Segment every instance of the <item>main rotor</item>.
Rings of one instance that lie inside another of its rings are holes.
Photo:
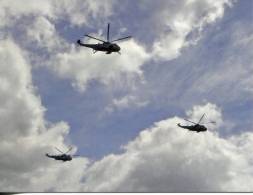
[[[91,36],[87,34],[85,34],[85,36],[90,38],[93,39],[97,40],[104,43],[110,43],[120,41],[122,40],[131,38],[131,36],[128,36],[121,38],[110,41],[110,23],[108,23],[107,30],[107,39],[105,40],[98,38],[97,38],[93,36]]]
[[[203,119],[205,115],[205,112],[201,117],[197,123],[189,120],[188,119],[184,119],[184,120],[194,124],[197,125],[204,125],[202,124],[201,123],[201,122]],[[211,124],[216,124],[216,122],[215,121],[211,121],[204,124],[206,124],[213,123]]]
[[[63,152],[59,149],[56,147],[55,148],[56,150],[64,155],[65,155],[70,152],[73,148],[71,147],[65,152]]]

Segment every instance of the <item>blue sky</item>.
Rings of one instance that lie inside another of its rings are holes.
[[[209,192],[252,191],[253,181],[253,100],[253,24],[253,1],[249,0],[176,0],[140,0],[136,1],[98,0],[27,0],[25,5],[23,1],[9,0],[0,0],[0,155],[5,157],[0,160],[0,189],[5,191],[62,192],[92,192]],[[88,48],[77,46],[76,41],[81,38],[83,42],[98,42],[83,37],[84,33],[104,38],[108,21],[111,25],[111,39],[130,35],[134,38],[119,43],[122,54],[107,55],[101,52],[94,53]],[[207,124],[208,131],[201,133],[192,132],[178,127],[177,123],[188,124],[183,118],[198,121],[204,112],[206,116],[203,122],[216,121],[216,124]],[[71,145],[73,149],[70,154],[79,154],[79,157],[64,163],[46,157],[44,153],[57,154],[56,147],[66,151]]]
[[[157,62],[152,60],[148,62],[143,69],[147,84],[138,84],[138,90],[133,93],[141,97],[144,93],[150,102],[147,106],[139,108],[129,108],[121,110],[117,110],[109,114],[102,114],[112,97],[122,97],[129,92],[123,89],[109,91],[101,83],[94,81],[89,82],[87,90],[83,93],[76,91],[70,84],[69,80],[57,78],[45,68],[33,69],[33,79],[34,83],[37,87],[42,100],[42,104],[47,108],[46,117],[49,121],[55,122],[63,120],[68,122],[71,128],[70,137],[73,143],[77,145],[79,149],[78,153],[95,159],[100,158],[110,153],[120,152],[120,146],[126,143],[136,137],[139,131],[149,126],[155,122],[173,116],[184,116],[184,110],[189,109],[195,104],[201,104],[207,100],[218,105],[222,108],[224,118],[229,121],[233,121],[235,125],[228,133],[237,133],[251,127],[253,123],[249,119],[253,117],[253,109],[252,97],[248,94],[242,97],[236,97],[231,100],[222,98],[215,91],[217,86],[213,86],[210,91],[198,92],[192,92],[188,90],[194,82],[198,82],[198,77],[208,71],[214,71],[220,67],[222,59],[229,55],[241,55],[237,49],[230,51],[231,47],[231,35],[236,25],[238,24],[249,27],[249,33],[253,31],[252,22],[252,2],[248,0],[236,2],[236,6],[226,9],[224,16],[215,23],[208,26],[205,30],[200,41],[197,44],[184,49],[179,57],[173,60]],[[126,3],[127,7],[117,9],[114,16],[103,20],[102,26],[95,25],[90,27],[68,27],[68,22],[63,22],[56,28],[64,37],[67,42],[74,42],[84,34],[96,32],[98,28],[103,30],[103,36],[105,36],[107,22],[111,22],[111,37],[118,33],[119,27],[123,26],[127,28],[125,35],[130,34],[142,44],[149,45],[149,39],[153,39],[153,32],[149,33],[138,25],[145,20],[146,13],[137,10],[135,5],[124,2],[123,5]],[[237,88],[233,93],[240,93]],[[220,133],[226,135],[226,131]],[[88,50],[86,47],[81,49]]]

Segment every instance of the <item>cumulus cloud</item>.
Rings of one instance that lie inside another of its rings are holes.
[[[140,4],[141,9],[147,10],[155,10],[147,20],[158,24],[156,30],[161,31],[160,37],[153,42],[153,51],[147,52],[145,48],[134,39],[127,42],[122,42],[122,55],[105,55],[101,53],[92,56],[89,51],[82,48],[77,48],[73,45],[68,46],[64,45],[64,52],[59,47],[64,39],[57,33],[56,25],[59,20],[67,20],[74,25],[87,25],[91,19],[107,17],[112,14],[113,0],[103,4],[99,1],[44,1],[39,3],[30,0],[26,6],[16,1],[2,0],[0,6],[1,32],[7,33],[9,37],[14,37],[16,29],[31,39],[28,45],[24,40],[19,45],[10,38],[0,42],[0,107],[0,153],[4,158],[0,159],[0,188],[4,191],[116,191],[175,192],[224,191],[252,191],[253,182],[252,171],[252,144],[253,136],[250,132],[224,139],[212,130],[222,131],[223,123],[221,108],[211,103],[195,107],[185,113],[191,120],[198,120],[203,113],[207,113],[207,120],[216,121],[216,125],[210,124],[208,132],[198,134],[176,127],[177,122],[183,122],[182,118],[174,117],[155,123],[153,127],[141,131],[138,137],[131,141],[125,146],[122,154],[111,154],[95,162],[88,167],[89,159],[82,157],[66,163],[56,162],[45,157],[44,153],[49,152],[53,153],[53,146],[65,149],[71,142],[67,144],[69,129],[67,122],[51,123],[44,118],[44,108],[32,82],[31,67],[31,55],[41,55],[26,47],[32,43],[48,52],[59,53],[55,56],[48,57],[47,67],[55,72],[59,77],[70,79],[74,87],[84,91],[89,81],[95,79],[108,86],[118,86],[123,87],[127,83],[131,87],[135,87],[131,80],[143,80],[142,66],[153,57],[169,60],[178,56],[182,48],[195,42],[206,25],[215,21],[223,15],[225,5],[230,5],[229,1],[172,1],[157,3]],[[129,95],[119,99],[113,99],[113,108],[126,108],[132,105],[137,106],[147,105],[143,102],[138,102],[138,97]],[[250,91],[252,85],[249,79],[241,83]],[[253,42],[250,38],[236,44],[242,45]],[[19,27],[32,21],[28,28]],[[122,82],[122,78],[126,78],[126,82]]]
[[[46,0],[38,6],[34,0],[27,1],[27,6],[23,6],[20,2],[4,0],[0,2],[0,19],[4,21],[1,25],[1,30],[8,35],[14,37],[18,41],[21,46],[27,50],[31,61],[34,61],[33,66],[45,66],[61,78],[68,79],[72,82],[72,85],[80,91],[85,91],[87,84],[92,80],[97,80],[110,88],[113,84],[117,83],[131,87],[134,87],[135,81],[139,82],[144,80],[142,73],[142,66],[151,59],[162,59],[169,60],[177,57],[180,53],[182,48],[194,42],[199,38],[199,34],[190,38],[192,34],[196,34],[195,31],[201,32],[203,28],[207,24],[214,22],[223,15],[226,5],[231,5],[231,1],[227,0],[223,0],[218,2],[208,1],[191,1],[187,0],[175,1],[161,1],[155,3],[150,1],[141,1],[136,4],[140,12],[146,12],[150,13],[143,23],[143,29],[146,29],[145,24],[149,23],[148,28],[153,27],[148,31],[156,31],[157,37],[152,44],[152,50],[148,52],[143,45],[135,40],[120,43],[122,50],[122,56],[115,55],[105,56],[100,53],[92,56],[89,49],[77,49],[72,45],[67,43],[66,39],[56,30],[59,23],[64,21],[69,26],[89,26],[91,21],[100,24],[103,19],[118,13],[114,11],[118,4],[114,0],[105,2],[97,1],[82,1],[78,0],[70,1],[66,0],[60,1],[50,1]],[[126,29],[124,25],[119,31]]]
[[[140,132],[139,136],[125,146],[125,151],[121,154],[117,155],[113,154],[106,156],[101,160],[94,163],[86,172],[84,179],[85,182],[82,190],[87,191],[103,191],[136,192],[178,192],[243,191],[252,191],[253,178],[252,171],[252,159],[249,154],[252,150],[252,133],[248,133],[229,139],[223,139],[211,131],[203,133],[197,133],[178,128],[176,124],[183,121],[178,117],[174,117],[156,123],[151,127]],[[208,119],[218,121],[222,121],[220,109],[214,105],[209,103],[202,106],[197,106],[187,112],[194,116],[200,116],[203,112],[210,113]]]
[[[150,63],[153,59],[160,60],[170,60],[180,56],[181,49],[192,44],[196,44],[201,36],[202,32],[207,25],[215,22],[223,16],[226,6],[232,6],[231,1],[227,0],[217,2],[209,1],[189,1],[184,0],[176,2],[170,1],[159,1],[159,3],[148,1],[141,1],[136,4],[140,12],[146,12],[150,13],[143,23],[140,19],[144,30],[155,31],[157,37],[151,42],[152,47],[146,49],[144,45],[134,39],[120,44],[122,51],[122,55],[111,55],[106,56],[102,53],[98,53],[91,55],[90,49],[84,48],[77,49],[74,45],[68,47],[63,51],[59,51],[56,58],[54,57],[50,58],[49,64],[48,68],[61,78],[69,79],[73,86],[80,91],[85,91],[90,81],[95,80],[103,84],[108,88],[112,88],[116,89],[123,88],[134,88],[139,81],[144,81],[146,76],[142,74],[143,65]],[[111,111],[119,105],[119,98],[115,98],[110,104],[114,106],[107,106]],[[128,107],[138,107],[140,103],[132,104],[127,103]],[[97,13],[95,8],[92,13]],[[136,96],[131,91],[131,96]],[[113,13],[117,16],[117,11]],[[125,94],[126,98],[130,94]],[[148,28],[145,26],[148,22]],[[93,43],[95,41],[88,41]]]
[[[0,154],[6,158],[1,158],[0,163],[1,167],[0,174],[3,179],[0,183],[1,189],[5,191],[108,191],[165,192],[232,191],[251,191],[253,185],[251,152],[252,154],[252,133],[247,133],[227,139],[220,138],[217,134],[210,131],[198,134],[179,128],[175,125],[183,120],[178,117],[170,118],[156,123],[151,127],[140,132],[139,136],[125,146],[122,154],[110,154],[88,166],[89,162],[87,158],[79,158],[67,163],[58,163],[45,157],[43,153],[52,151],[52,146],[56,145],[61,148],[67,148],[65,141],[69,128],[66,123],[49,124],[43,117],[43,107],[38,96],[36,96],[31,80],[31,70],[19,47],[11,40],[1,41],[0,55],[3,60],[0,64],[3,73],[0,87],[1,91],[1,118],[6,119],[0,121],[1,127],[1,135]],[[222,122],[221,108],[209,103],[205,105],[195,107],[186,113],[192,120],[197,119],[203,112],[207,114],[209,120],[217,121],[219,126]]]
[[[45,152],[53,153],[52,146],[57,146],[64,149],[68,147],[65,141],[69,131],[68,125],[64,122],[60,122],[55,124],[51,124],[44,119],[44,112],[45,108],[41,105],[41,100],[36,94],[36,90],[32,84],[31,67],[27,61],[23,52],[11,39],[0,41],[0,76],[1,80],[0,85],[0,102],[1,106],[0,113],[0,153],[3,157],[0,161],[0,177],[2,178],[0,182],[0,187],[2,191],[40,191],[62,189],[68,190],[66,183],[71,185],[71,190],[76,185],[81,177],[80,172],[82,172],[89,160],[85,158],[80,158],[70,163],[62,165],[51,161],[44,156]],[[75,170],[70,169],[74,164]],[[71,172],[71,177],[68,176]]]
[[[0,3],[0,17],[1,21],[0,26],[1,33],[6,37],[15,37],[16,41],[35,55],[35,50],[42,47],[48,49],[44,51],[44,55],[50,55],[53,51],[53,55],[58,52],[60,52],[63,48],[67,47],[65,39],[61,36],[56,28],[64,24],[66,25],[64,29],[69,29],[74,27],[78,28],[81,26],[89,26],[91,21],[93,23],[95,19],[97,23],[105,18],[111,16],[115,1],[86,1],[78,0],[70,1],[66,0],[60,1],[52,0],[46,0],[39,3],[39,7],[37,1],[31,0],[26,1],[26,5],[24,6],[23,2],[18,2],[11,0],[2,0]]]
[[[116,83],[120,84],[123,76],[130,77],[130,79],[126,79],[126,81],[130,81],[136,77],[142,78],[142,72],[141,67],[145,61],[149,59],[149,56],[146,52],[144,48],[137,44],[134,40],[129,40],[131,41],[123,42],[119,45],[122,46],[122,55],[115,54],[107,55],[99,52],[92,56],[91,51],[88,51],[84,48],[77,48],[73,46],[70,52],[62,53],[58,54],[55,59],[51,65],[56,73],[61,77],[65,78],[69,78],[74,80],[73,85],[81,90],[85,90],[88,81],[95,79],[105,84]]]
[[[210,103],[205,104],[207,105],[201,105],[193,106],[193,109],[186,112],[186,115],[190,118],[188,119],[197,122],[199,121],[203,114],[205,114],[204,118],[202,119],[201,123],[204,124],[206,123],[206,127],[207,126],[214,130],[215,129],[219,128],[223,123],[221,111],[222,110],[215,105]],[[211,122],[215,122],[215,124],[213,123],[208,123]]]
[[[2,32],[7,33],[7,36],[13,36],[22,47],[26,49],[33,66],[45,66],[61,78],[70,79],[74,87],[84,92],[88,82],[95,79],[108,86],[113,83],[121,83],[125,81],[122,85],[126,85],[130,87],[134,87],[134,82],[142,79],[142,73],[141,66],[148,60],[149,55],[141,45],[134,40],[119,43],[122,48],[122,55],[106,55],[99,53],[93,56],[89,49],[85,48],[78,49],[72,44],[68,44],[68,42],[57,30],[57,26],[61,22],[65,22],[71,29],[71,26],[87,26],[94,20],[98,23],[111,15],[116,1],[108,1],[104,2],[98,1],[82,1],[78,0],[72,1],[44,1],[40,9],[36,5],[36,1],[30,0],[27,7],[22,6],[11,1],[2,1],[0,7],[2,11],[2,20],[10,21],[2,24]],[[17,36],[15,32],[20,32]]]

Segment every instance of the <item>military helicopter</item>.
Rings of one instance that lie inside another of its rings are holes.
[[[49,155],[47,152],[46,155],[47,157],[52,158],[56,160],[60,160],[65,162],[67,161],[71,161],[73,157],[76,157],[80,155],[72,155],[66,154],[72,150],[72,147],[70,147],[68,151],[64,153],[65,152],[63,152],[57,148],[55,146],[55,149],[61,153],[63,154],[57,155]]]
[[[189,122],[194,124],[195,125],[185,126],[184,126],[179,123],[177,125],[182,128],[187,129],[190,131],[196,131],[197,133],[207,131],[207,128],[202,124],[200,124],[205,115],[204,113],[197,123],[191,121],[186,119],[183,119]],[[212,123],[214,124],[217,122],[212,121],[210,122],[204,124]]]
[[[132,38],[129,36],[117,39],[110,41],[110,23],[108,23],[107,32],[107,39],[106,41],[92,36],[86,34],[85,36],[102,42],[103,43],[93,44],[85,44],[80,41],[82,40],[77,40],[77,43],[78,45],[86,47],[91,48],[93,49],[93,53],[96,53],[98,51],[106,52],[106,54],[111,54],[112,52],[116,52],[120,54],[121,54],[120,51],[121,48],[115,43],[112,42],[122,41],[121,40]]]

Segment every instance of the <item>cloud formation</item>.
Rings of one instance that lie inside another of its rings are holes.
[[[62,166],[48,159],[44,156],[46,152],[53,153],[53,145],[64,149],[68,147],[65,141],[69,132],[69,128],[66,122],[60,122],[55,124],[51,124],[44,119],[44,108],[41,104],[40,96],[36,95],[36,90],[32,83],[31,71],[31,67],[27,61],[25,56],[21,49],[11,39],[0,41],[0,76],[1,80],[0,85],[0,92],[1,96],[0,101],[1,106],[0,113],[0,153],[2,157],[0,161],[0,177],[2,178],[0,182],[0,187],[2,191],[43,191],[53,189],[57,189],[68,190],[67,182],[71,187],[71,191],[78,182],[81,174],[89,159],[82,158],[76,160],[68,164]],[[75,166],[75,170],[70,169],[71,166]],[[57,181],[61,178],[62,182]]]
[[[146,52],[144,48],[139,46],[135,41],[131,40],[126,42],[123,42],[119,45],[123,47],[121,55],[115,54],[107,55],[106,57],[104,53],[96,53],[95,55],[91,55],[90,51],[85,50],[87,49],[81,48],[77,49],[73,46],[69,53],[69,51],[65,53],[61,53],[57,55],[55,61],[53,61],[52,66],[54,70],[60,77],[74,79],[73,85],[79,87],[77,88],[84,91],[88,81],[94,79],[99,81],[104,84],[109,85],[113,83],[121,83],[124,77],[129,78],[129,82],[136,76],[141,79],[142,75],[141,67],[145,61],[149,59],[149,56]]]
[[[22,37],[21,45],[29,50],[30,56],[37,65],[42,66],[46,66],[60,77],[70,79],[74,86],[81,91],[84,91],[88,82],[94,79],[99,81],[107,86],[110,79],[117,77],[117,80],[127,78],[125,75],[130,75],[128,81],[140,74],[142,70],[141,66],[147,63],[149,59],[164,60],[170,60],[179,56],[181,49],[190,44],[196,43],[200,36],[203,29],[207,24],[214,23],[217,19],[222,17],[226,6],[231,5],[231,1],[227,0],[223,0],[218,2],[208,1],[195,1],[183,0],[175,2],[162,0],[158,3],[142,1],[136,2],[139,11],[151,13],[143,23],[143,29],[156,33],[157,37],[152,43],[152,50],[147,52],[145,47],[134,39],[131,41],[121,43],[123,56],[110,55],[105,57],[103,54],[90,55],[90,50],[84,48],[79,50],[74,47],[74,42],[72,45],[67,43],[64,37],[56,31],[56,26],[59,26],[60,22],[66,22],[66,28],[71,28],[71,26],[79,26],[88,27],[92,21],[100,22],[113,15],[118,16],[114,9],[118,2],[112,1],[103,2],[99,1],[82,1],[78,0],[72,1],[43,1],[39,8],[34,0],[29,0],[28,6],[23,6],[19,3],[12,1],[1,1],[0,7],[2,15],[0,17],[4,23],[2,23],[2,29],[13,36],[16,36],[12,29],[19,32],[18,37]],[[33,53],[35,49],[40,49],[36,57]],[[109,62],[110,66],[104,66]],[[30,28],[26,29],[27,24]],[[28,24],[32,23],[32,27]],[[57,58],[53,57],[57,54]],[[143,82],[143,79],[138,80]]]
[[[139,136],[124,146],[125,150],[122,154],[111,154],[100,160],[94,162],[88,167],[89,160],[83,157],[74,160],[68,163],[58,163],[46,158],[43,153],[51,151],[54,144],[62,148],[67,147],[64,140],[68,133],[68,127],[66,123],[50,124],[43,119],[43,108],[32,86],[30,69],[20,49],[12,40],[1,41],[0,56],[5,61],[1,63],[1,70],[5,70],[1,84],[1,92],[2,116],[5,120],[0,121],[2,127],[1,132],[1,155],[6,156],[0,160],[1,167],[0,174],[3,179],[0,183],[1,189],[6,191],[87,191],[170,192],[228,191],[251,191],[253,185],[251,152],[252,154],[252,133],[247,133],[227,139],[220,138],[217,133],[211,131],[199,134],[178,128],[176,124],[183,121],[178,117],[170,118],[156,123],[151,127],[140,132]],[[212,104],[200,105],[185,113],[192,119],[199,118],[203,112],[208,113],[208,120],[213,120],[222,125],[222,117],[220,108]],[[208,127],[215,129],[217,126]]]
[[[155,123],[152,127],[142,130],[138,136],[123,147],[124,151],[120,154],[109,154],[102,159],[91,163],[89,159],[82,157],[67,163],[56,162],[45,157],[44,153],[49,152],[53,153],[53,145],[63,149],[72,144],[68,139],[69,127],[66,122],[53,123],[45,120],[44,113],[45,109],[33,84],[31,70],[35,65],[45,66],[62,78],[70,79],[74,87],[84,92],[89,81],[96,80],[109,87],[116,86],[123,88],[127,82],[131,89],[135,84],[132,80],[144,80],[142,66],[154,57],[159,60],[170,60],[177,57],[185,46],[196,43],[199,38],[204,26],[214,22],[222,16],[226,5],[230,5],[230,1],[221,1],[217,2],[209,1],[162,1],[158,3],[140,3],[139,8],[145,11],[154,10],[146,20],[157,24],[154,29],[161,32],[158,39],[154,39],[152,51],[148,51],[141,43],[134,39],[127,42],[122,42],[122,55],[106,55],[99,53],[95,56],[90,55],[90,51],[79,48],[67,43],[66,39],[57,32],[58,21],[66,20],[68,24],[79,26],[88,26],[91,20],[101,21],[112,14],[114,1],[103,2],[99,1],[43,1],[37,6],[38,2],[30,0],[25,7],[22,2],[2,0],[0,4],[0,28],[5,40],[0,41],[0,127],[0,153],[3,158],[0,159],[0,188],[4,191],[123,191],[168,192],[231,191],[252,191],[253,182],[252,157],[252,145],[253,135],[249,132],[226,138],[219,137],[219,132],[223,130],[222,109],[213,104],[197,105],[185,113],[191,120],[198,120],[203,113],[207,113],[208,119],[216,121],[217,125],[208,125],[210,131],[200,134],[177,128],[176,123],[183,122],[182,118],[174,117]],[[146,101],[138,103],[138,97],[129,95],[118,99],[112,98],[113,108],[126,108],[132,105],[138,107],[146,104]],[[236,39],[235,44],[248,48],[252,41],[252,37],[248,37],[242,40]],[[239,83],[246,89],[252,93],[251,76]],[[219,85],[220,80],[211,75],[204,75],[209,78],[206,85],[213,85],[215,79]],[[249,75],[244,71],[237,71],[235,76],[231,74],[233,79],[239,76]],[[29,24],[29,28],[24,28],[25,24]],[[20,38],[15,36],[20,32]]]
[[[113,154],[106,156],[101,160],[93,164],[87,171],[85,175],[84,191],[143,192],[197,192],[252,191],[253,178],[252,159],[249,154],[252,150],[252,145],[253,133],[247,133],[227,139],[220,138],[217,133],[210,131],[203,133],[197,133],[178,128],[176,124],[183,121],[178,117],[173,117],[156,123],[151,127],[140,132],[139,136],[125,146],[125,151],[121,154],[117,155]],[[222,121],[220,109],[214,105],[209,103],[205,105],[198,106],[187,112],[190,117],[199,116],[204,112],[208,113],[208,120]]]
[[[91,1],[74,0],[72,1],[64,0],[60,1],[54,0],[46,0],[39,3],[33,0],[28,0],[24,6],[23,2],[18,2],[14,0],[2,0],[0,3],[0,7],[1,13],[0,17],[2,21],[0,27],[10,27],[16,24],[20,21],[26,17],[39,17],[37,16],[46,17],[53,21],[67,20],[73,25],[79,26],[82,25],[89,24],[89,20],[94,20],[94,19],[98,20],[104,17],[107,17],[111,15],[114,4],[114,1],[110,1],[106,0],[105,2],[97,1],[99,0]]]
[[[140,7],[144,10],[151,13],[149,18],[147,19],[150,26],[155,29],[157,36],[153,44],[153,48],[152,55],[158,60],[170,60],[175,58],[179,56],[181,51],[183,48],[196,43],[201,37],[202,32],[204,27],[215,22],[215,21],[223,16],[225,8],[228,6],[232,6],[232,1],[228,0],[224,0],[215,2],[208,0],[204,1],[194,0],[181,0],[176,2],[172,1],[167,1],[161,0],[158,2],[150,2],[142,1]]]

